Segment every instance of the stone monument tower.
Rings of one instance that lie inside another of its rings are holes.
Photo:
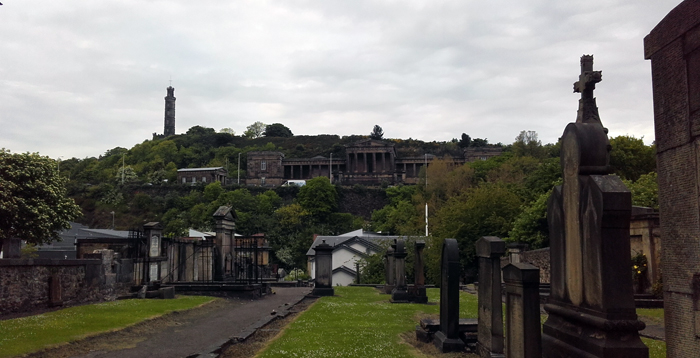
[[[167,89],[167,96],[163,99],[165,99],[165,108],[164,131],[164,137],[175,135],[175,103],[176,99],[174,95],[174,89],[171,85]]]

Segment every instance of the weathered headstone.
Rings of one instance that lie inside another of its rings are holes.
[[[593,94],[595,83],[602,81],[601,71],[593,71],[593,56],[582,56],[580,80],[574,84],[575,92],[581,93],[576,123],[569,123],[562,137],[561,164],[563,171],[563,185],[555,188],[548,202],[551,260],[551,292],[546,309],[549,315],[543,329],[543,357],[630,357],[648,357],[648,349],[639,338],[638,331],[644,328],[644,324],[637,320],[632,287],[629,230],[631,207],[631,194],[618,177],[610,175],[609,156],[610,147],[606,129],[602,126]]]
[[[459,284],[460,272],[459,249],[457,240],[448,238],[443,243],[441,272],[440,303],[440,330],[434,334],[434,345],[443,353],[463,350],[465,346],[464,342],[459,338]]]
[[[384,286],[384,293],[391,294],[395,286],[395,259],[394,255],[395,249],[395,244],[393,244],[387,249],[386,256],[386,267],[385,265],[386,273],[386,282]]]
[[[411,301],[417,303],[427,303],[428,301],[425,285],[424,260],[423,255],[423,250],[425,247],[425,241],[416,241],[414,244],[414,285],[411,292],[412,296]]]
[[[391,302],[396,303],[406,303],[410,302],[410,296],[407,289],[405,266],[405,259],[407,255],[405,247],[405,241],[402,239],[395,239],[396,248],[394,253],[395,263],[395,287],[392,291],[392,295]]]
[[[506,357],[511,358],[542,358],[539,289],[539,268],[526,263],[514,263],[503,267],[503,278],[506,285]]]
[[[332,285],[332,254],[334,247],[329,245],[323,239],[322,243],[314,248],[315,252],[315,282],[312,294],[318,296],[334,296],[334,289]]]
[[[231,264],[229,261],[229,267],[226,267],[226,254],[234,254],[235,239],[234,235],[235,229],[235,221],[237,217],[235,211],[229,206],[220,206],[213,215],[215,222],[215,232],[216,230],[215,245],[213,252],[214,280],[218,281],[222,281],[227,273],[230,274],[232,270]],[[202,273],[208,273],[209,268],[202,267]],[[202,276],[208,276],[205,274]]]
[[[491,236],[479,238],[476,244],[476,253],[479,260],[478,316],[478,334],[477,353],[482,357],[504,357],[504,339],[501,280],[500,258],[505,252],[505,242],[499,238]]]
[[[655,122],[661,239],[661,258],[663,279],[667,357],[697,357],[700,351],[700,217],[699,161],[700,143],[700,31],[700,1],[683,1],[664,18],[645,38],[645,58],[651,60]]]
[[[146,260],[144,263],[144,269],[147,274],[145,278],[145,282],[150,282],[160,280],[160,262],[165,258],[161,258],[162,232],[163,228],[161,224],[157,222],[150,222],[143,225],[145,239],[146,238],[148,253]]]

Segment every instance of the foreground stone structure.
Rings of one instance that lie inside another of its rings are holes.
[[[543,356],[549,358],[575,357],[579,358],[608,357],[648,358],[648,349],[639,338],[638,331],[644,328],[644,324],[637,319],[632,286],[629,231],[631,207],[631,194],[618,177],[610,175],[609,158],[610,145],[607,136],[607,130],[602,126],[593,94],[596,83],[601,81],[602,72],[593,70],[593,56],[582,56],[580,80],[574,84],[575,92],[581,93],[576,123],[569,123],[562,137],[561,165],[563,170],[563,185],[555,187],[548,203],[548,215],[551,256],[551,295],[545,309],[549,315],[543,330]]]
[[[402,238],[395,241],[396,246],[395,253],[394,251],[395,281],[396,285],[392,291],[392,295],[391,302],[396,303],[407,303],[411,301],[411,297],[409,294],[406,280],[405,261],[407,254],[405,247],[405,242]]]
[[[459,338],[459,277],[460,273],[459,250],[457,240],[448,238],[443,243],[441,272],[440,305],[440,330],[434,334],[434,344],[442,353],[451,352],[462,351],[465,346],[464,342]]]
[[[332,282],[332,256],[333,246],[327,245],[324,239],[321,244],[315,247],[316,263],[315,282],[312,294],[318,296],[334,296],[334,290]]]
[[[483,358],[499,358],[504,357],[504,337],[501,280],[500,258],[505,252],[505,242],[496,236],[483,237],[476,242],[476,252],[479,262],[478,317],[478,334],[477,353]]]
[[[506,285],[506,357],[511,358],[542,358],[539,289],[539,269],[532,265],[525,263],[512,263],[503,268],[503,279]]]
[[[700,242],[700,164],[699,160],[700,138],[700,27],[700,1],[686,0],[676,7],[655,27],[645,39],[645,58],[651,60],[657,152],[661,237],[663,246],[661,259],[664,285],[665,320],[667,357],[696,357],[700,351]]]

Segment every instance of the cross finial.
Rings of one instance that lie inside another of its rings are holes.
[[[172,86],[172,78],[170,75],[170,80],[169,80],[171,88]]]
[[[595,88],[595,83],[602,81],[602,71],[593,71],[593,55],[583,55],[581,58],[581,73],[578,81],[574,83],[574,93],[582,93],[582,98],[593,98],[593,91]]]

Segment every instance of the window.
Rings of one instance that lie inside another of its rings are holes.
[[[204,175],[202,178],[202,182],[205,183],[206,183],[206,178]]]
[[[484,161],[488,159],[487,158],[486,156],[482,156],[481,155],[480,160]]]
[[[265,177],[261,177],[261,185],[265,185],[266,181]]]
[[[196,177],[193,176],[192,179],[192,183],[196,183]]]
[[[186,182],[186,177],[183,177],[182,179],[182,183],[185,184]]]
[[[261,171],[266,171],[266,161],[261,161]]]

